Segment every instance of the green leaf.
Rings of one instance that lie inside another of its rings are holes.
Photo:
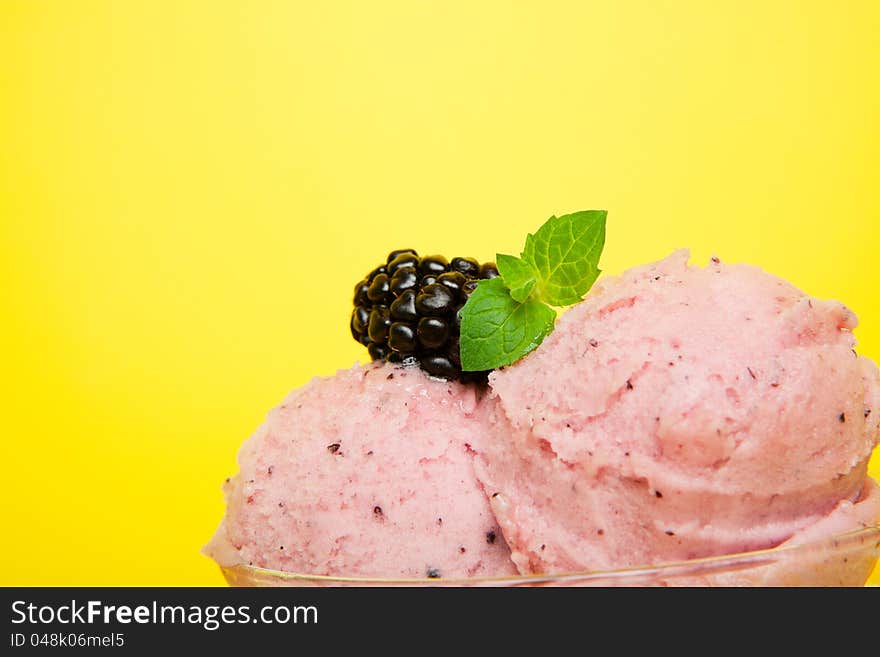
[[[556,313],[550,306],[564,306],[579,302],[594,283],[600,272],[598,265],[605,239],[606,211],[582,211],[558,217],[552,216],[534,235],[528,234],[521,257],[498,254],[496,262],[501,276],[480,282],[461,311],[460,352],[463,371],[484,371],[511,364],[537,347],[553,329]]]
[[[461,311],[461,327],[460,350],[463,371],[484,371],[511,364],[537,347],[553,329],[556,315],[555,310],[540,302],[531,300],[521,303],[512,298],[502,277],[481,281]]]
[[[516,302],[523,302],[527,300],[537,281],[538,273],[532,265],[527,261],[517,257],[503,254],[496,254],[496,264],[505,284],[510,291],[510,295]]]
[[[605,224],[607,212],[593,210],[577,212],[559,217],[552,216],[534,235],[528,234],[521,258],[534,266],[539,278],[535,292],[538,299],[555,306],[564,306],[579,302],[594,283],[600,272],[598,264],[605,240]]]

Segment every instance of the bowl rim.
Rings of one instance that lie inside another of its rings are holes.
[[[740,570],[759,565],[769,565],[793,554],[817,552],[831,548],[835,550],[860,547],[872,540],[876,541],[872,549],[880,555],[880,521],[862,528],[790,545],[785,543],[769,548],[691,559],[604,570],[586,570],[557,573],[464,578],[395,578],[368,576],[343,576],[310,574],[264,568],[242,563],[221,567],[224,576],[243,573],[269,580],[298,581],[328,584],[354,584],[378,586],[412,585],[431,586],[470,586],[482,584],[492,586],[529,585],[576,581],[617,580],[660,575],[670,577],[685,575],[702,575],[716,573],[720,571]]]

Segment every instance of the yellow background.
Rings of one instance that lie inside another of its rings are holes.
[[[352,284],[396,246],[490,260],[497,251],[515,252],[548,215],[592,207],[610,211],[603,270],[613,273],[688,245],[701,265],[714,253],[726,260],[755,262],[817,296],[839,298],[860,314],[860,351],[880,361],[880,188],[880,2],[859,2],[424,2],[249,2],[0,0],[0,337],[2,341],[1,584],[222,584],[217,568],[198,552],[223,514],[221,481],[235,470],[236,448],[289,389],[367,356],[348,334]]]

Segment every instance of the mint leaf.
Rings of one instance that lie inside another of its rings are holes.
[[[461,311],[461,328],[460,351],[463,372],[488,370],[512,363],[536,348],[553,329],[556,314],[554,310],[541,302],[531,300],[521,303],[512,298],[503,277],[481,281]]]
[[[510,295],[516,302],[525,302],[537,283],[538,273],[530,262],[517,257],[503,254],[496,254],[496,264],[505,284],[510,291]]]
[[[605,224],[607,212],[591,210],[578,212],[558,217],[553,216],[533,235],[528,235],[521,258],[532,265],[539,275],[536,293],[537,298],[555,306],[564,306],[579,302],[599,276],[598,262],[605,242]]]
[[[501,276],[480,282],[461,310],[460,347],[462,371],[483,371],[511,364],[537,347],[553,329],[556,312],[549,306],[564,306],[580,302],[600,274],[598,263],[604,246],[606,211],[583,211],[557,217],[552,215],[535,234],[528,234],[521,257],[498,254],[496,263]]]

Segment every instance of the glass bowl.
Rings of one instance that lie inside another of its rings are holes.
[[[276,571],[245,565],[220,567],[229,585],[243,587],[277,586],[298,587],[377,586],[385,587],[454,586],[507,587],[542,586],[782,586],[790,587],[799,586],[865,586],[880,557],[880,523],[866,528],[802,544],[664,564],[604,571],[589,571],[547,575],[509,576],[493,578],[453,579],[393,579],[354,577],[332,577]]]

